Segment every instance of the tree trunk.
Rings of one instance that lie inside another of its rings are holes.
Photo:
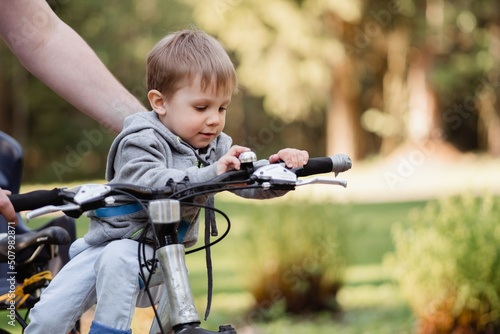
[[[500,116],[498,110],[498,99],[492,87],[484,86],[483,88],[477,97],[479,114],[484,130],[484,141],[486,144],[488,153],[494,156],[500,156]]]
[[[385,40],[387,52],[387,69],[383,78],[383,90],[384,112],[390,115],[392,119],[399,124],[399,131],[390,131],[382,138],[381,151],[381,155],[387,155],[400,145],[406,136],[409,129],[410,123],[406,121],[408,110],[408,90],[406,76],[408,51],[409,47],[409,36],[408,31],[405,26],[401,26],[387,33]]]
[[[477,95],[477,106],[484,133],[482,140],[486,145],[486,149],[489,154],[496,156],[500,156],[500,95],[499,91],[500,79],[500,66],[498,65],[500,60],[500,25],[492,23],[489,31],[491,44],[489,52],[493,59],[496,65],[487,75],[481,86]]]
[[[407,129],[406,140],[413,143],[419,143],[431,140],[435,140],[442,141],[441,134],[442,124],[438,108],[435,94],[428,81],[428,75],[431,71],[434,55],[433,51],[435,47],[434,45],[427,45],[428,42],[424,40],[421,48],[410,53],[408,49],[406,51],[409,60],[407,67],[408,71],[407,78],[408,100]],[[426,18],[427,23],[434,27],[438,27],[442,29],[444,14],[444,4],[442,0],[429,0],[424,3],[420,3],[418,11],[419,15]],[[407,39],[411,39],[410,34],[408,34]]]
[[[343,63],[338,65],[334,66],[334,80],[332,86],[332,98],[328,108],[326,120],[327,120],[327,142],[326,146],[328,155],[332,155],[338,153],[344,153],[349,155],[354,161],[363,158],[365,154],[362,130],[360,124],[360,119],[359,106],[357,102],[358,92],[356,85],[356,76],[353,70],[352,58],[346,56]]]
[[[409,94],[408,103],[408,119],[407,140],[414,142],[420,142],[428,140],[436,140],[436,135],[442,127],[441,120],[437,108],[437,102],[434,93],[428,84],[427,75],[430,61],[429,59],[430,55],[425,55],[425,51],[421,51],[424,55],[415,56],[408,70],[408,88]]]

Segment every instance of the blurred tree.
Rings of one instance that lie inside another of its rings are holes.
[[[64,181],[87,178],[102,178],[104,174],[105,159],[113,134],[63,100],[25,70],[4,44],[0,42],[0,130],[9,133],[22,143],[26,151],[25,180],[29,182]],[[190,23],[190,14],[186,7],[175,1],[166,1],[152,0],[146,2],[137,0],[125,1],[112,0],[105,3],[95,0],[82,1],[48,0],[50,4],[58,16],[80,34],[96,52],[101,59],[122,83],[147,106],[145,75],[145,58],[152,46],[162,37],[170,31],[185,27]]]
[[[416,1],[402,0],[393,2],[379,1],[368,1],[364,10],[365,20],[369,17],[385,28],[380,35],[384,36],[381,50],[387,50],[378,54],[385,55],[384,61],[387,65],[383,82],[382,113],[369,109],[363,115],[365,128],[383,136],[381,152],[389,152],[403,142],[420,142],[431,141],[435,144],[449,142],[461,151],[484,150],[497,156],[500,144],[500,121],[498,109],[498,62],[493,61],[500,56],[497,33],[499,6],[497,1],[485,0],[479,1],[465,0],[459,1],[437,0]],[[396,124],[401,131],[391,132],[391,124]]]
[[[475,1],[465,0],[454,2],[442,0],[427,0],[425,9],[426,29],[417,31],[415,35],[421,50],[426,50],[433,58],[432,68],[429,74],[429,79],[438,97],[443,132],[446,139],[454,143],[460,150],[483,150],[495,155],[500,155],[500,141],[499,84],[500,62],[499,33],[500,5],[498,1],[486,0]]]
[[[287,123],[296,120],[306,122],[316,113],[326,113],[327,153],[343,151],[358,159],[374,153],[388,154],[404,142],[449,141],[462,150],[485,149],[494,154],[500,149],[498,103],[499,43],[498,2],[494,0],[471,1],[428,0],[424,1],[408,0],[343,1],[321,0],[222,0],[202,2],[191,0],[195,20],[201,27],[218,36],[237,56],[240,81],[251,93],[263,97],[265,110]]]
[[[104,7],[98,0],[79,1],[48,0],[58,15],[84,37],[103,61],[126,87],[147,105],[144,77],[144,58],[151,47],[166,33],[195,24],[219,38],[234,55],[243,92],[234,98],[226,130],[237,143],[250,145],[262,156],[284,145],[305,147],[314,155],[345,152],[358,159],[377,154],[388,154],[405,142],[451,142],[462,151],[479,150],[500,156],[500,83],[500,3],[495,0],[389,0],[255,0],[169,1],[109,0]],[[25,71],[6,47],[0,43],[0,129],[19,139],[27,150],[26,181],[47,181],[101,177],[109,144],[113,136],[95,122],[73,108]],[[89,133],[103,135],[94,143],[88,140]]]
[[[265,110],[287,124],[297,121],[307,123],[318,118],[317,113],[324,113],[329,103],[327,119],[327,145],[329,153],[343,151],[355,156],[362,156],[364,152],[361,148],[365,140],[360,136],[359,119],[356,114],[357,85],[351,81],[344,81],[346,75],[352,74],[346,62],[346,52],[340,40],[333,34],[328,23],[328,14],[333,13],[344,21],[353,21],[359,19],[361,7],[359,1],[326,1],[308,0],[298,1],[276,0],[271,1],[263,0],[240,1],[236,0],[200,1],[190,0],[194,10],[194,19],[202,28],[215,35],[230,49],[234,51],[238,61],[238,75],[243,86],[252,94],[263,96]]]

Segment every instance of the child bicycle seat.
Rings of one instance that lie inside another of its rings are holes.
[[[15,240],[15,260],[18,265],[23,265],[32,261],[39,256],[45,245],[60,245],[69,243],[71,239],[68,231],[61,227],[57,226],[50,226],[39,231],[35,231],[17,236]],[[0,235],[0,262],[8,262],[9,258],[9,253],[8,251],[9,247],[7,235]]]
[[[16,238],[15,257],[12,251],[9,252],[9,239],[7,235],[0,236],[0,262],[5,263],[9,263],[10,272],[16,273],[6,280],[10,283],[7,291],[1,291],[0,300],[0,309],[8,309],[12,300],[16,301],[16,308],[31,308],[38,301],[39,295],[39,289],[47,286],[52,279],[52,273],[47,269],[49,260],[55,257],[56,250],[54,245],[67,244],[71,239],[69,234],[64,228],[57,226],[51,226],[42,230],[38,231],[22,234]],[[15,266],[8,262],[12,259],[16,262]],[[23,283],[14,289],[13,286],[17,283]]]

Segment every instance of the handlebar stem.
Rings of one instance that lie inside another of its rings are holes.
[[[182,326],[188,324],[199,325],[201,322],[195,306],[189,281],[187,267],[185,261],[185,253],[184,246],[178,242],[177,230],[180,220],[180,205],[179,201],[166,199],[153,201],[149,202],[149,210],[155,229],[157,236],[157,254],[165,285],[165,290],[162,295],[159,306],[159,314],[168,315],[168,319],[161,319],[163,328],[166,332],[170,327]],[[157,333],[159,324],[155,320],[150,333]]]
[[[176,200],[165,199],[163,200],[157,200],[149,202],[150,215],[155,229],[157,249],[172,244],[179,244],[178,235],[178,227],[180,223],[180,203]]]

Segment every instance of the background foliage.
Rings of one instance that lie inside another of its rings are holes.
[[[246,225],[243,246],[247,254],[252,254],[245,269],[247,273],[249,290],[255,300],[254,311],[261,318],[277,318],[286,314],[291,314],[303,316],[324,311],[334,313],[342,310],[337,299],[337,295],[343,283],[346,266],[345,247],[341,242],[337,228],[342,218],[335,206],[326,210],[325,205],[309,203],[305,205],[289,204],[284,203],[280,205],[268,206],[268,210],[256,210],[251,214],[246,214],[245,221],[239,222]],[[313,221],[308,216],[309,212],[316,212]]]
[[[424,0],[357,1],[347,0],[260,0],[166,1],[110,0],[104,5],[98,1],[49,0],[59,16],[81,34],[123,84],[146,105],[144,58],[153,44],[169,31],[195,26],[206,30],[223,42],[234,59],[242,85],[241,93],[232,103],[226,130],[236,142],[250,146],[262,157],[285,145],[306,148],[314,156],[345,152],[356,159],[389,154],[405,143],[451,143],[458,151],[476,151],[500,155],[500,120],[499,116],[500,50],[499,2],[492,0]],[[107,150],[113,135],[62,100],[24,70],[3,43],[0,47],[0,130],[15,136],[27,150],[25,180],[30,181],[65,181],[102,177]],[[96,143],[90,142],[83,130],[98,130],[102,136]],[[66,168],[64,173],[58,172],[57,166]]]
[[[468,195],[440,200],[432,203],[412,217],[410,226],[394,228],[395,252],[393,260],[396,267],[396,274],[402,290],[420,321],[419,332],[424,333],[497,333],[500,329],[500,229],[498,225],[498,216],[500,212],[500,203],[499,199],[489,195],[480,198]]]

